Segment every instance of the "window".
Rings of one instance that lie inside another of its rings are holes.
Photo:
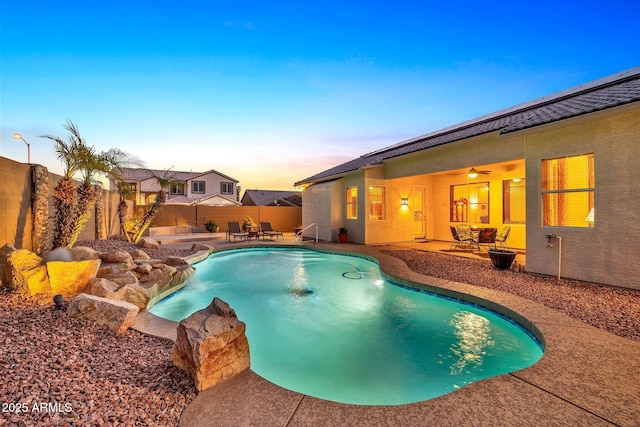
[[[542,194],[543,226],[589,227],[593,225],[594,216],[591,211],[594,206],[595,181],[594,172],[594,153],[581,155],[542,160]]]
[[[200,194],[204,194],[205,192],[205,182],[203,181],[192,181],[192,193]]]
[[[526,187],[524,178],[517,178],[503,181],[503,224],[526,224],[526,195],[525,193]]]
[[[233,183],[229,182],[221,182],[220,187],[220,193],[229,195],[233,194]]]
[[[450,186],[450,221],[474,224],[489,224],[490,220],[489,209],[489,182],[478,182],[461,185],[454,185]]]
[[[175,195],[184,195],[184,183],[174,183],[170,184],[170,194]]]
[[[357,219],[357,187],[351,187],[346,189],[346,203],[347,219]]]
[[[370,199],[369,204],[369,220],[385,220],[385,187],[370,187],[369,192]]]

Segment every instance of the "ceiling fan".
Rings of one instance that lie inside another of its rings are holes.
[[[458,175],[466,175],[470,178],[475,178],[480,174],[488,174],[492,172],[489,170],[477,170],[473,167],[467,172],[455,174]]]

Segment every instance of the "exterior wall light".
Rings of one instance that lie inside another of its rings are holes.
[[[408,197],[402,197],[401,200],[401,206],[408,206]]]

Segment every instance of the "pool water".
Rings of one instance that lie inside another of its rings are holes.
[[[209,305],[214,297],[219,297],[231,306],[245,325],[251,356],[251,369],[264,378],[287,389],[328,400],[352,404],[387,405],[411,403],[441,396],[473,382],[522,369],[533,364],[542,357],[542,346],[525,330],[507,319],[482,308],[410,289],[383,280],[378,265],[363,258],[299,249],[258,248],[226,251],[215,254],[197,265],[195,280],[180,291],[152,307],[150,311],[157,316],[178,321]]]

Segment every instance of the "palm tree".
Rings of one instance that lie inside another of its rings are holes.
[[[97,157],[96,169],[101,172],[114,178],[117,183],[117,191],[120,196],[120,202],[118,206],[118,211],[120,222],[120,228],[129,241],[129,236],[124,230],[124,223],[128,209],[125,201],[124,204],[124,210],[121,216],[122,203],[131,193],[131,188],[121,180],[122,173],[125,168],[134,167],[144,167],[144,162],[137,157],[116,148],[112,148],[105,152],[101,152]],[[97,195],[96,204],[96,239],[100,239],[99,232],[101,235],[102,227],[102,219],[98,220],[104,210],[102,194],[102,187]],[[121,186],[123,191],[128,188],[127,194],[121,193]]]
[[[155,178],[160,188],[156,195],[154,203],[144,215],[141,226],[136,231],[133,238],[133,242],[138,242],[146,229],[150,226],[162,205],[166,202],[167,198],[166,190],[170,184],[174,182],[176,178],[175,175],[169,172],[171,168],[169,168],[160,175],[155,174],[153,171],[148,171],[154,179]]]
[[[120,197],[120,199],[117,210],[119,220],[120,228],[120,233],[126,237],[127,241],[131,242],[132,239],[125,226],[126,222],[126,218],[128,213],[128,206],[126,200],[130,196],[136,193],[129,184],[121,180],[116,183],[117,191]]]
[[[92,210],[96,203],[98,192],[102,193],[102,188],[94,185],[94,178],[96,173],[109,173],[116,174],[128,158],[133,159],[125,153],[117,149],[112,149],[106,152],[96,153],[95,147],[89,147],[80,135],[78,127],[69,120],[64,126],[69,133],[68,143],[58,137],[47,135],[41,136],[55,141],[54,151],[64,166],[63,178],[59,181],[54,191],[54,203],[56,210],[56,217],[53,241],[54,247],[64,247],[71,248],[75,243],[91,214]],[[81,184],[76,189],[73,183],[74,174],[81,174]]]
[[[77,205],[77,196],[75,188],[73,184],[73,176],[79,171],[82,166],[82,159],[80,153],[84,151],[83,142],[75,125],[69,121],[64,126],[69,132],[68,143],[58,137],[49,135],[41,136],[55,141],[54,150],[58,158],[63,164],[63,176],[54,189],[54,202],[56,219],[53,234],[53,247],[69,247],[70,237],[73,231],[74,218],[76,213]]]

